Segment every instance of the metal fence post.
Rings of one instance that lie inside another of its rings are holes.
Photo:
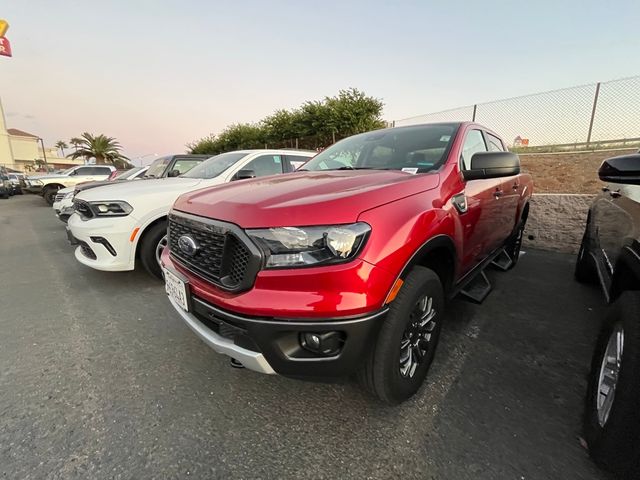
[[[474,104],[473,108],[472,121],[476,122],[475,121],[476,119],[477,105],[478,104]]]
[[[599,95],[600,87],[601,83],[599,81],[596,85],[592,111],[590,119],[590,122],[588,132],[587,140],[586,142],[588,147],[591,140],[593,126]]]

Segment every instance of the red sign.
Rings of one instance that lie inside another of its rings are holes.
[[[10,43],[8,39],[4,37],[0,37],[0,56],[5,56],[10,57],[12,56],[11,47]]]

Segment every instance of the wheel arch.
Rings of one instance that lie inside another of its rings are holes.
[[[168,215],[165,213],[149,221],[141,228],[136,236],[135,255],[134,257],[136,261],[139,259],[140,251],[140,247],[141,241],[148,232],[152,228],[159,223],[167,220]]]
[[[426,242],[416,251],[405,265],[400,273],[399,278],[405,278],[414,266],[422,266],[431,269],[439,276],[445,292],[445,296],[450,292],[453,287],[456,269],[456,260],[457,256],[454,242],[448,235],[440,234],[430,239]]]

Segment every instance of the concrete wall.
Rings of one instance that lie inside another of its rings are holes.
[[[534,194],[531,201],[529,215],[525,232],[523,248],[531,248],[569,253],[577,253],[584,231],[588,209],[594,197],[593,195],[570,194]]]

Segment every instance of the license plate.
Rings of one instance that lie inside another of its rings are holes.
[[[188,303],[187,286],[185,282],[169,270],[163,269],[165,281],[165,287],[167,295],[177,303],[180,307],[186,311],[188,311]]]

